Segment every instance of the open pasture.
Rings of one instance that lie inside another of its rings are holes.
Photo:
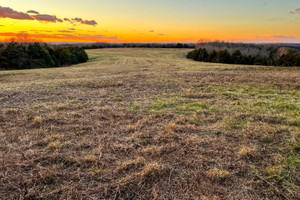
[[[300,171],[300,68],[290,68],[232,65],[197,62],[184,58],[189,50],[177,49],[104,49],[100,50],[87,50],[90,59],[87,63],[61,68],[40,69],[16,71],[0,71],[0,199],[204,199],[298,199],[300,194]]]

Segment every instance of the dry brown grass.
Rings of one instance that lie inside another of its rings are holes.
[[[211,170],[207,173],[209,177],[211,177],[213,179],[219,180],[223,180],[229,177],[230,176],[230,172],[229,172],[226,170],[220,170],[216,168],[215,168]]]
[[[300,68],[282,68],[255,66],[237,66],[196,62],[185,59],[186,50],[170,49],[106,49],[88,51],[91,58],[88,63],[64,68],[15,71],[0,71],[0,199],[299,199],[300,191],[299,183],[300,99]]]

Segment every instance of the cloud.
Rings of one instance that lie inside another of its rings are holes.
[[[98,24],[97,23],[95,20],[84,20],[80,23],[83,24],[90,25],[94,26]]]
[[[300,14],[300,8],[297,8],[297,9],[290,11],[290,14]]]
[[[58,30],[58,32],[65,33],[71,33],[75,31],[70,30]]]
[[[54,23],[59,22],[63,22],[63,20],[58,18],[54,15],[40,14],[36,15],[32,15],[33,18],[39,21],[52,22]]]
[[[25,13],[21,12],[14,11],[13,9],[6,7],[1,7],[0,5],[0,18],[8,18],[22,20],[34,20],[31,16]]]
[[[165,34],[157,34],[160,36],[165,36]]]
[[[84,21],[80,18],[74,18],[71,20],[78,22]]]
[[[27,13],[32,14],[41,14],[38,12],[33,10],[29,10],[28,12],[27,10]]]
[[[77,23],[87,25],[96,26],[98,23],[94,20],[85,20],[81,18],[73,18],[75,19],[65,18],[61,19],[56,17],[55,15],[44,14],[40,14],[38,11],[32,10],[28,10],[27,13],[19,12],[12,9],[8,7],[1,7],[0,5],[0,18],[8,18],[20,20],[35,20],[43,22],[50,22],[54,23],[59,22],[68,22],[74,25]]]
[[[149,32],[153,33],[154,31],[155,30],[150,30]]]
[[[69,22],[70,22],[72,21],[68,18],[64,18],[63,20]]]
[[[45,32],[49,32],[49,33],[54,31],[46,30],[38,30],[32,29],[29,31],[37,33]]]
[[[84,20],[81,18],[73,18],[72,21],[77,22],[83,24],[90,25],[94,26],[98,24],[97,23],[95,20]]]
[[[264,6],[267,6],[268,5],[268,1],[264,1]]]

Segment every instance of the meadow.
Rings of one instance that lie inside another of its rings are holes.
[[[109,49],[87,50],[90,60],[86,63],[60,68],[37,69],[13,71],[0,71],[0,199],[201,199],[205,200],[232,199],[300,199],[300,68],[291,68],[205,63],[185,59],[189,49],[128,49]]]

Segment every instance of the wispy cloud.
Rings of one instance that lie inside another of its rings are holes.
[[[153,33],[155,31],[153,30],[149,30],[149,32]]]
[[[72,21],[68,18],[66,18],[62,19],[67,22],[68,22],[72,23]]]
[[[298,8],[289,12],[292,14],[300,14],[300,8]]]
[[[29,10],[28,12],[27,10],[27,13],[32,14],[41,14],[38,12],[33,10]]]
[[[73,18],[72,21],[75,21],[82,24],[90,25],[94,26],[98,24],[97,23],[95,20],[84,20],[80,18]]]
[[[71,30],[58,30],[58,32],[65,33],[73,33],[75,31]]]
[[[47,22],[52,22],[54,23],[59,22],[63,22],[63,20],[58,18],[54,15],[40,14],[36,15],[32,15],[32,16],[35,20]]]
[[[73,24],[77,23],[87,25],[96,26],[98,23],[94,20],[85,20],[81,18],[76,18],[72,19],[66,18],[62,19],[58,18],[54,15],[44,14],[40,14],[38,11],[32,10],[27,11],[27,13],[19,12],[12,9],[8,7],[4,7],[0,6],[0,18],[7,18],[19,20],[36,20],[42,22],[50,22],[54,23],[58,22],[62,23],[63,21],[72,23]]]

